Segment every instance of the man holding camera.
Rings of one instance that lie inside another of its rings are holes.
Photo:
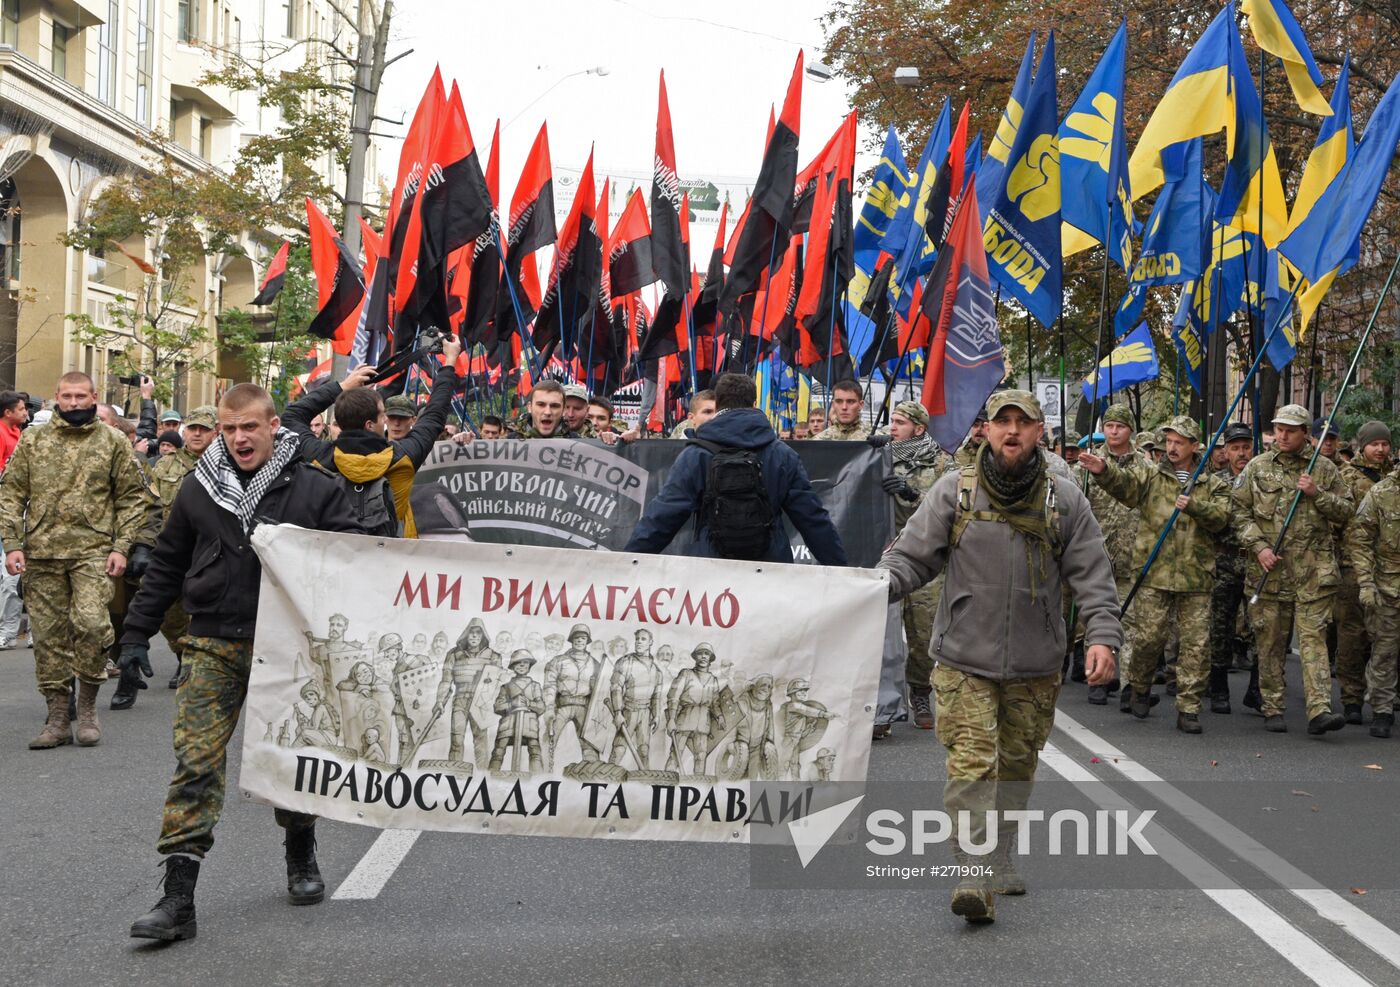
[[[101,738],[95,703],[99,686],[105,679],[106,649],[114,640],[108,610],[113,578],[121,576],[147,507],[147,489],[124,436],[98,421],[96,394],[91,378],[78,371],[61,376],[56,391],[57,412],[48,427],[26,430],[6,468],[0,487],[0,541],[6,546],[5,569],[11,575],[23,575],[35,641],[36,678],[48,704],[48,717],[42,732],[29,743],[30,749],[49,749],[72,742],[68,705],[71,679],[77,678],[78,745],[95,746]]]

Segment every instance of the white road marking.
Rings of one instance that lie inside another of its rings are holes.
[[[1062,711],[1057,711],[1055,725],[1111,768],[1130,780],[1146,785],[1160,786],[1160,793],[1171,797],[1162,799],[1204,833],[1282,886],[1313,909],[1319,916],[1339,927],[1400,971],[1400,934],[1388,927],[1247,834],[1187,795]]]
[[[344,881],[339,885],[331,896],[333,900],[363,900],[376,898],[422,834],[419,830],[389,829],[383,831]]]
[[[1251,892],[1242,888],[1154,820],[1143,834],[1163,860],[1305,976],[1321,987],[1348,985],[1366,985],[1372,983]],[[1069,781],[1100,808],[1110,810],[1134,810],[1138,808],[1098,777],[1051,744],[1047,744],[1041,754],[1041,762]]]

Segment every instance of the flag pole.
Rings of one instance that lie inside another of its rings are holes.
[[[1397,253],[1396,259],[1378,296],[1374,310],[1355,350],[1346,373],[1339,383],[1337,393],[1321,434],[1323,439],[1331,429],[1349,387],[1355,378],[1360,359],[1400,265],[1400,252]],[[1304,492],[1300,489],[1295,492],[1291,505],[1272,547],[1273,554],[1279,555],[1288,530],[1295,516]],[[1323,443],[1320,437],[1303,475],[1311,475],[1319,457]],[[1259,601],[1260,595],[1269,578],[1270,572],[1266,570],[1250,599],[1251,606]]]
[[[1272,338],[1279,332],[1290,314],[1290,308],[1301,284],[1300,278],[1280,308],[1278,316],[1259,354],[1253,361],[1240,387],[1236,392],[1220,424],[1207,445],[1202,451],[1198,462],[1182,491],[1185,496],[1190,496],[1199,477],[1207,464],[1227,425],[1228,421],[1257,371],[1263,354]],[[1174,508],[1129,592],[1122,602],[1120,617],[1125,614],[1160,552],[1169,534],[1181,512],[1180,508]],[[1397,255],[1397,265],[1400,265],[1400,255]]]
[[[1032,329],[1032,316],[1027,308],[1025,320],[1026,344],[1027,348],[1028,388],[1032,394],[1035,390],[1034,365]]]
[[[1102,245],[1103,253],[1103,261],[1101,273],[1100,296],[1100,304],[1093,371],[1093,380],[1088,449],[1092,453],[1094,446],[1094,436],[1100,413],[1098,407],[1099,386],[1102,371],[1101,367],[1107,298],[1109,255],[1107,243]],[[1086,491],[1089,483],[1086,470],[1084,481]],[[1111,397],[1112,391],[1110,378],[1110,389],[1108,393]],[[1110,354],[1110,376],[1112,362]]]
[[[1263,238],[1264,214],[1264,131],[1262,125],[1259,131],[1259,163],[1258,242],[1260,249],[1256,286],[1260,322],[1262,322],[1265,300],[1263,296],[1266,277],[1267,248]],[[1255,455],[1259,455],[1262,445],[1261,390],[1257,377],[1251,395],[1253,426],[1253,446]],[[1261,119],[1265,108],[1267,53],[1261,46],[1259,56],[1259,90]],[[1254,311],[1251,306],[1250,311],[1251,349],[1257,349],[1259,340]]]
[[[765,270],[768,280],[764,288],[763,302],[760,312],[758,339],[755,346],[754,365],[756,367],[763,340],[763,332],[766,322],[766,309],[771,291],[772,267],[776,257],[776,247],[779,230],[775,227],[770,250],[770,259]],[[740,362],[746,375],[750,373],[746,350],[747,332],[741,342]],[[757,294],[755,290],[755,301],[757,305]]]
[[[1063,310],[1058,321],[1059,375],[1059,405],[1060,409],[1062,450],[1068,448],[1068,433],[1066,397],[1066,343]]]

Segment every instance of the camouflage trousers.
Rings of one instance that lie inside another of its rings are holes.
[[[161,625],[160,631],[178,660],[182,660],[185,641],[189,627],[190,619],[178,600],[168,609]]]
[[[199,637],[186,638],[174,726],[174,750],[178,766],[167,793],[157,850],[162,854],[183,854],[202,858],[214,843],[213,830],[221,814],[225,793],[227,747],[235,730],[246,696],[252,659],[252,641]],[[314,826],[315,816],[276,809],[276,822],[285,829],[299,829]]]
[[[35,644],[36,680],[41,693],[67,692],[73,676],[86,683],[99,684],[105,680],[106,650],[114,640],[108,607],[112,591],[112,581],[106,574],[106,561],[104,557],[83,559],[27,559],[24,577],[25,601],[29,611]]]
[[[944,809],[952,817],[959,840],[979,846],[987,840],[985,812],[1023,810],[1027,804],[1040,753],[1050,734],[1061,681],[1060,673],[1034,678],[994,680],[938,665],[933,672],[936,735],[947,751]],[[969,811],[967,832],[961,830],[960,810]],[[1006,846],[1008,826],[1002,825],[998,843]]]
[[[1178,652],[1175,664],[1177,691],[1176,703],[1179,712],[1199,713],[1207,681],[1210,664],[1209,639],[1210,595],[1205,592],[1171,592],[1143,586],[1134,601],[1131,626],[1132,652],[1127,678],[1135,693],[1148,691],[1174,627],[1178,637]]]
[[[1303,602],[1265,598],[1250,606],[1250,619],[1258,653],[1263,716],[1282,715],[1285,707],[1285,661],[1287,648],[1296,623],[1302,668],[1305,702],[1309,719],[1331,710],[1331,683],[1326,638],[1333,603],[1332,594],[1316,600]]]
[[[939,602],[942,580],[941,575],[931,583],[913,592],[902,601],[901,608],[907,651],[905,670],[906,681],[910,689],[929,689],[934,665],[931,655],[932,628]]]
[[[1247,644],[1237,632],[1237,618],[1245,600],[1245,570],[1239,565],[1227,565],[1222,556],[1217,562],[1215,583],[1211,592],[1210,607],[1210,668],[1217,676],[1227,674],[1233,664],[1235,656],[1244,650]]]
[[[1366,623],[1371,642],[1371,658],[1365,669],[1366,685],[1365,701],[1372,707],[1373,713],[1393,713],[1397,689],[1397,660],[1400,656],[1400,603],[1383,597],[1379,607],[1367,614]]]
[[[1366,687],[1366,669],[1371,650],[1371,643],[1359,600],[1359,590],[1353,569],[1345,567],[1341,569],[1342,580],[1333,599],[1332,619],[1336,630],[1335,670],[1340,690],[1341,702],[1345,705],[1359,705],[1363,703]]]

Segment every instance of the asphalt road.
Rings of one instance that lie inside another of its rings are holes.
[[[126,936],[130,922],[155,902],[162,873],[154,850],[164,790],[173,766],[169,734],[175,694],[163,688],[174,659],[156,644],[157,678],[129,713],[103,712],[104,742],[95,749],[25,750],[43,715],[28,650],[0,651],[0,818],[2,983],[31,985],[170,984],[445,984],[449,983],[698,984],[994,983],[1178,985],[1184,983],[1400,983],[1400,898],[1396,859],[1400,741],[1374,741],[1358,726],[1320,740],[1304,737],[1302,710],[1290,711],[1287,736],[1266,735],[1257,716],[1204,716],[1205,736],[1178,735],[1165,704],[1145,723],[1084,702],[1083,686],[1067,686],[1033,803],[1047,808],[1133,806],[1158,810],[1152,834],[1163,850],[1152,881],[1114,882],[1105,864],[1030,860],[1023,868],[1032,893],[999,901],[996,925],[971,929],[947,910],[947,890],[753,890],[747,849],[731,846],[422,834],[396,865],[389,860],[378,895],[354,901],[333,897],[375,845],[378,831],[322,821],[319,858],[331,894],[316,908],[286,904],[280,833],[266,807],[250,804],[236,792],[236,737],[230,767],[230,800],[198,886],[199,938],[171,946],[143,944]],[[937,795],[942,777],[942,750],[932,734],[903,725],[872,751],[871,779]]]

